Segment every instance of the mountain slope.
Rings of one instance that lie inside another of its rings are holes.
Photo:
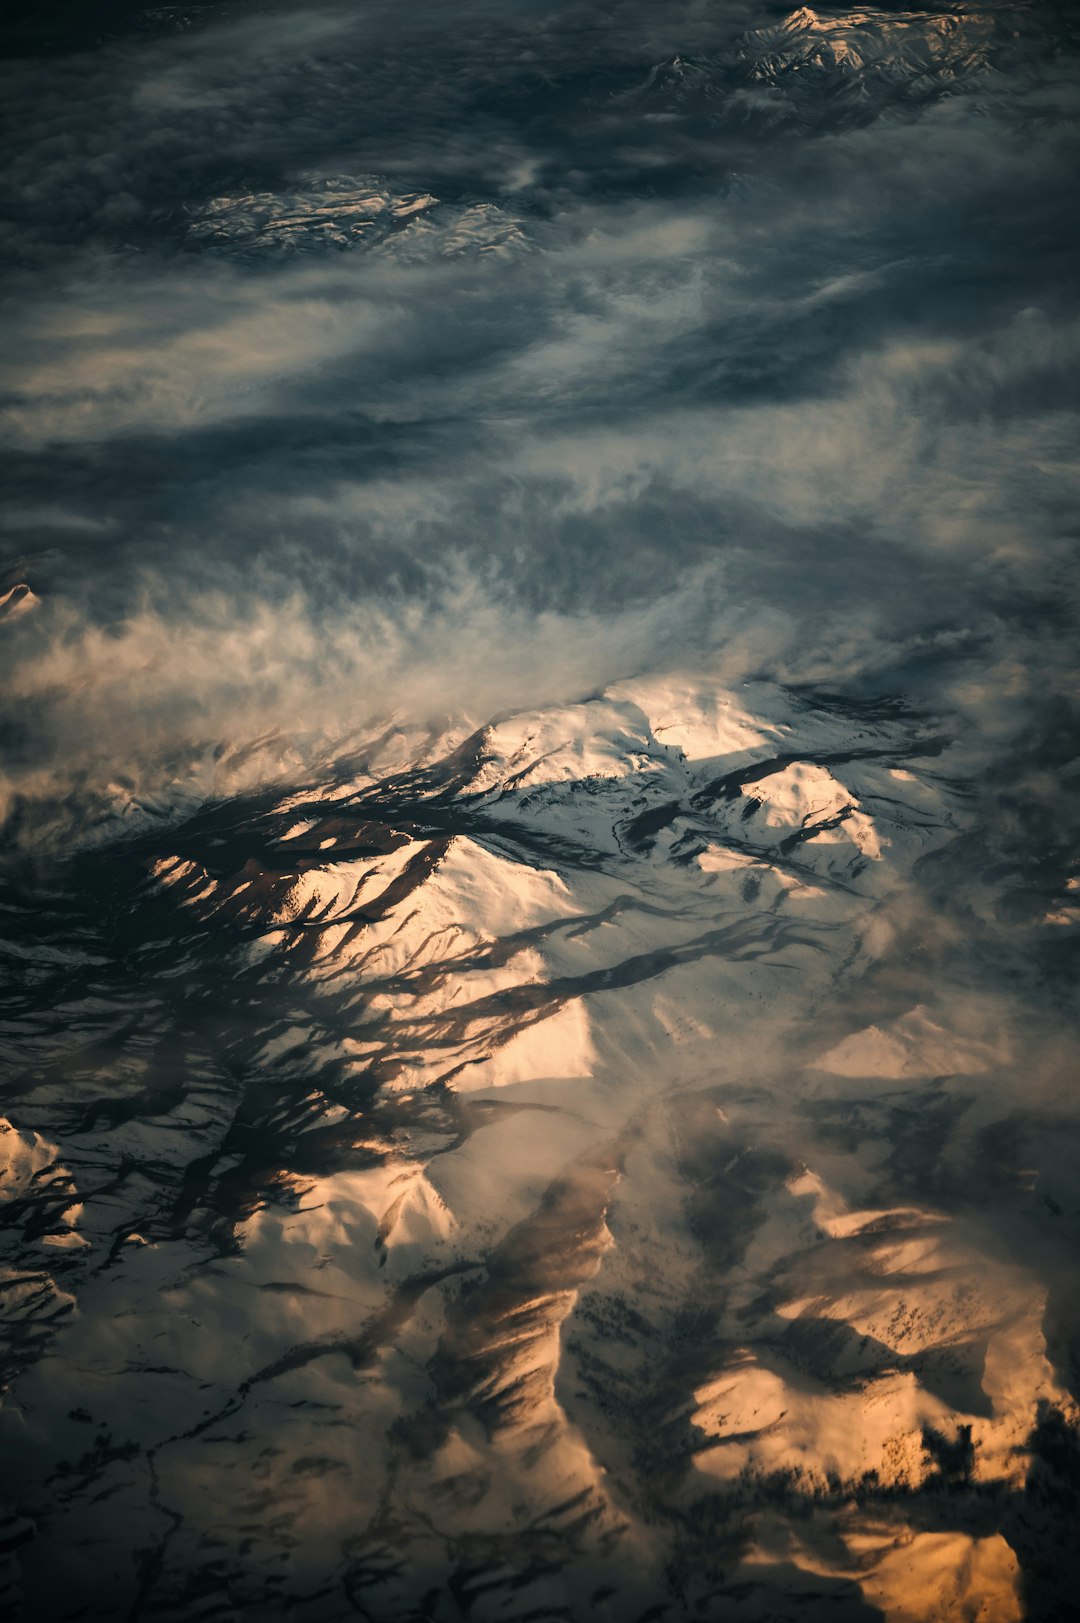
[[[1055,1466],[1037,1439],[1071,1423],[1076,1406],[1045,1339],[1056,1283],[1031,1262],[1065,1190],[1047,1155],[1053,1198],[1007,1159],[986,1188],[978,1171],[997,1130],[1017,1036],[941,980],[936,1004],[914,1003],[895,964],[928,945],[933,912],[920,872],[962,844],[973,814],[936,728],[899,706],[788,692],[759,682],[729,694],[675,678],[623,684],[578,706],[506,717],[423,741],[389,730],[318,784],[220,804],[98,850],[35,923],[20,995],[5,1010],[5,1039],[20,1056],[5,1175],[10,1395],[4,1441],[37,1535],[21,1553],[27,1599],[50,1614],[184,1616],[226,1575],[235,1606],[310,1618],[414,1616],[424,1594],[443,1596],[429,1616],[504,1617],[511,1594],[531,1614],[678,1617],[718,1604],[739,1617],[803,1615],[909,1617],[916,1592],[1018,1618],[1025,1584],[1046,1583],[1044,1551],[1062,1529],[1032,1485]]]

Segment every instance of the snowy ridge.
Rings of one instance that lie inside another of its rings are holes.
[[[161,1557],[124,1591],[148,1616],[184,1616],[194,1576],[224,1564],[245,1607],[268,1605],[260,1574],[278,1568],[298,1595],[321,1573],[380,1618],[415,1617],[420,1590],[462,1596],[477,1617],[496,1619],[511,1600],[583,1617],[601,1592],[610,1616],[759,1615],[762,1585],[776,1616],[798,1615],[807,1588],[841,1608],[869,1603],[898,1623],[939,1604],[1015,1619],[1033,1581],[1055,1596],[1045,1554],[1063,1529],[1045,1503],[1077,1405],[1050,1343],[1060,1284],[1004,1245],[978,1195],[944,1199],[1006,1108],[1017,1035],[981,1009],[885,997],[875,978],[892,955],[919,949],[918,874],[963,847],[971,811],[941,764],[947,741],[904,707],[748,683],[732,693],[677,677],[624,682],[586,701],[428,733],[387,728],[314,784],[223,801],[91,855],[107,905],[76,922],[57,893],[59,954],[42,917],[34,940],[37,1010],[4,1009],[23,1067],[6,1186],[16,1400],[0,1421],[40,1531],[20,1555],[38,1593],[87,1595],[96,1558],[67,1550],[71,1518],[107,1551],[118,1504]],[[1071,1197],[1047,1135],[1042,1183],[998,1141],[995,1193],[1018,1235],[1055,1220]],[[207,1528],[200,1484],[208,1471],[230,1483],[225,1522]],[[79,1467],[56,1502],[57,1450]],[[669,1588],[672,1551],[691,1590]],[[316,1600],[300,1616],[341,1616]]]
[[[912,86],[920,79],[919,94],[930,94],[950,80],[986,71],[993,64],[995,48],[1015,34],[1015,22],[1024,6],[993,7],[972,10],[933,12],[878,11],[860,8],[823,14],[804,6],[775,27],[753,31],[744,38],[743,53],[754,79],[777,84],[793,75],[821,74],[861,83],[864,95],[892,83]]]
[[[296,191],[224,195],[212,199],[189,220],[188,235],[190,244],[245,257],[275,258],[360,248],[392,251],[397,258],[470,255],[502,257],[530,247],[521,221],[492,202],[448,205],[429,193],[395,193],[377,180],[337,175],[309,177]]]
[[[699,114],[710,120],[754,116],[800,125],[807,130],[861,122],[901,108],[916,109],[952,94],[982,87],[1006,64],[1015,71],[1038,53],[1040,21],[1031,4],[1019,3],[939,11],[885,11],[862,7],[825,12],[802,6],[778,22],[745,33],[730,56],[678,55],[654,66],[635,96],[652,113]]]

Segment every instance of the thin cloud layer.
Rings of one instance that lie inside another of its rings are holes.
[[[430,171],[412,194],[369,183],[376,237],[328,231],[318,198],[342,198],[341,169],[312,167],[315,155],[375,159],[384,175],[403,172],[387,100],[406,37],[422,61],[435,23],[418,14],[404,36],[379,14],[275,14],[171,39],[5,70],[29,97],[20,160],[8,177],[12,219],[54,232],[32,279],[15,270],[6,361],[10,566],[50,600],[42,633],[4,656],[31,664],[9,691],[47,687],[49,636],[86,649],[86,693],[96,693],[95,625],[130,641],[147,603],[190,643],[188,706],[210,726],[231,647],[191,605],[225,591],[241,625],[282,615],[278,649],[307,618],[355,621],[449,603],[446,581],[538,611],[645,612],[670,623],[693,577],[726,612],[694,619],[702,655],[731,636],[732,603],[748,623],[786,624],[772,650],[799,643],[801,616],[827,617],[846,672],[881,679],[881,643],[1002,641],[990,664],[1009,663],[1010,610],[1067,589],[1076,331],[1067,296],[1069,150],[1061,141],[1076,79],[1047,18],[1022,9],[1008,38],[996,13],[955,24],[914,16],[816,35],[808,23],[747,33],[747,18],[726,12],[707,58],[661,52],[700,19],[671,17],[666,39],[624,7],[599,37],[608,65],[585,82],[569,73],[581,18],[551,13],[540,54],[515,25],[473,13],[412,111],[414,140],[429,139]],[[491,175],[446,183],[443,133],[477,130],[467,109],[501,85],[487,109],[518,169],[511,193]],[[789,92],[807,49],[813,58],[800,105],[825,106],[835,82],[859,86],[858,117],[748,128],[741,98]],[[366,41],[378,64],[345,118],[308,80],[356,72],[343,52]],[[569,170],[555,152],[566,118],[592,131]],[[908,97],[904,52],[932,56],[935,74]],[[273,220],[300,234],[305,253],[282,263]],[[821,670],[816,634],[805,662],[784,658],[793,680]],[[514,253],[483,252],[504,242],[505,198],[514,198]],[[647,142],[677,165],[677,182],[654,172]],[[118,208],[142,189],[158,201],[119,220]],[[497,224],[494,238],[463,233],[469,213]],[[248,230],[242,266],[215,255]],[[520,108],[508,91],[517,74],[533,86]],[[236,177],[232,197],[219,189],[224,156]],[[206,223],[237,217],[232,237]],[[612,164],[636,175],[630,196]]]

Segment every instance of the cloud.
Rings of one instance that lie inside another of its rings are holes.
[[[801,82],[798,120],[759,118],[746,100],[790,90],[780,56],[761,79],[749,8],[649,10],[619,3],[598,32],[577,11],[465,7],[452,32],[430,7],[277,13],[4,70],[22,128],[19,156],[5,178],[10,244],[25,263],[7,278],[8,334],[2,365],[9,577],[30,580],[42,612],[4,641],[5,705],[13,737],[25,734],[28,706],[43,712],[13,774],[23,791],[51,751],[72,778],[168,753],[171,728],[189,755],[219,732],[345,728],[338,689],[380,690],[367,709],[429,702],[471,711],[536,684],[562,694],[666,661],[676,640],[731,670],[934,690],[1004,745],[1068,689],[1072,655],[1048,608],[1069,600],[1078,330],[1069,290],[1076,64],[1055,24],[1021,7],[980,67],[917,100],[883,94],[880,52],[915,48],[919,18],[877,29],[857,116],[831,117],[829,63]],[[306,243],[302,258],[260,257],[258,220],[311,216],[365,180],[380,197],[421,190],[434,204],[352,249]],[[470,212],[510,208],[526,252],[503,259],[445,248]],[[227,200],[257,224],[242,258],[191,226]]]

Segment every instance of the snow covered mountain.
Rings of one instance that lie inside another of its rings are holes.
[[[713,57],[687,54],[657,64],[637,93],[640,103],[655,114],[703,115],[710,120],[754,116],[815,129],[855,124],[906,109],[915,110],[956,92],[993,91],[995,73],[1005,61],[1014,73],[1036,59],[1041,42],[1039,17],[1027,3],[936,11],[853,8],[822,11],[802,6],[777,22],[745,32],[729,53]]]
[[[1067,1602],[1072,1574],[1066,1490],[1076,1405],[1058,1335],[1069,1308],[1052,1260],[1080,1214],[1052,1121],[1060,1102],[1033,1059],[1024,1135],[1010,1134],[1011,1082],[1023,1031],[964,977],[945,899],[978,905],[965,865],[975,812],[937,726],[903,707],[751,682],[732,691],[674,676],[622,683],[580,704],[420,732],[390,723],[314,782],[221,801],[80,856],[32,919],[16,880],[4,895],[6,952],[23,954],[17,992],[4,1006],[3,1042],[19,1069],[3,1143],[8,1483],[19,1485],[10,1583],[48,1617],[539,1618],[1017,1618]]]
[[[529,247],[521,220],[493,202],[445,204],[429,193],[398,194],[377,180],[345,175],[311,177],[296,192],[223,195],[212,199],[192,215],[188,228],[188,244],[250,258],[283,258],[321,251],[377,248],[401,258],[425,253],[448,257],[469,253],[504,256]]]

